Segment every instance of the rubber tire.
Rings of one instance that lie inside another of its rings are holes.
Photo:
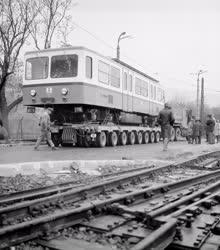
[[[177,141],[181,139],[181,133],[182,135],[181,130],[178,126],[176,129],[175,127],[175,141]]]
[[[171,134],[170,141],[173,142],[175,138],[175,131],[173,127],[171,127]]]
[[[119,138],[119,145],[122,145],[123,146],[127,144],[127,133],[124,131],[120,133]]]
[[[138,132],[136,135],[136,144],[142,144],[143,139],[143,135],[142,132]]]
[[[145,133],[144,131],[143,138],[143,144],[148,144],[150,140],[149,132],[147,130]]]
[[[135,142],[135,135],[133,131],[132,131],[128,133],[128,144],[133,145]]]
[[[118,136],[116,132],[114,131],[112,132],[110,132],[108,136],[109,138],[108,137],[109,141],[109,145],[113,147],[115,147],[117,145],[118,141]]]
[[[155,135],[155,141],[153,142],[158,143],[159,143],[160,139],[160,132],[156,132]]]
[[[101,131],[103,132],[97,134],[96,139],[96,144],[98,147],[102,147],[102,148],[106,146],[107,138],[105,132]]]
[[[155,134],[152,130],[152,132],[150,132],[150,143],[154,143],[155,139]]]

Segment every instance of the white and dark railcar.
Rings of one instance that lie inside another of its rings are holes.
[[[124,145],[127,144],[154,142],[158,142],[160,137],[160,128],[153,126],[155,118],[164,104],[164,89],[157,80],[121,61],[103,56],[93,51],[83,47],[67,47],[69,48],[49,49],[40,51],[28,52],[25,55],[25,74],[23,84],[24,104],[30,106],[43,107],[46,105],[52,105],[54,109],[53,119],[56,125],[53,129],[52,137],[57,146],[60,143],[64,145],[69,143],[87,146],[94,143],[99,146],[104,146],[107,144],[114,146],[118,144]]]

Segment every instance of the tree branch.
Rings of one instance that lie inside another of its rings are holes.
[[[19,97],[10,104],[7,106],[8,113],[16,106],[23,101],[23,96]]]

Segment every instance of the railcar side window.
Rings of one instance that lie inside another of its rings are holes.
[[[149,96],[148,95],[148,83],[146,81],[142,81],[141,90],[141,95],[145,97]]]
[[[127,74],[128,73],[124,72],[123,77],[123,89],[126,90],[127,90]]]
[[[153,97],[155,101],[156,99],[156,86],[154,86],[154,97]]]
[[[129,75],[128,85],[128,89],[131,93],[132,91],[133,78],[132,75]]]
[[[111,86],[113,86],[119,88],[120,88],[120,71],[119,69],[112,66],[111,67],[111,80],[110,78]]]
[[[107,64],[101,61],[99,61],[98,68],[98,80],[103,83],[108,84],[109,84],[109,78],[110,66]]]
[[[74,55],[64,55],[52,56],[51,61],[51,78],[60,78],[75,77],[77,76],[78,66],[78,57],[75,53]]]
[[[30,80],[45,79],[48,77],[48,66],[49,58],[47,57],[38,57],[34,58],[31,58],[26,60],[26,64],[25,77],[26,80]]]
[[[161,88],[157,88],[157,101],[162,102],[164,101],[164,92]]]
[[[150,97],[152,100],[154,95],[153,90],[153,86],[154,85],[150,84]]]
[[[162,94],[161,92],[161,89],[159,88],[157,88],[157,101],[159,101],[160,103]]]
[[[140,95],[141,95],[141,80],[139,78],[135,78],[135,94]]]
[[[86,56],[86,77],[91,79],[92,77],[92,58],[88,56]]]

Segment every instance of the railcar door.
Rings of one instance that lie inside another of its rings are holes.
[[[122,106],[124,111],[128,112],[132,112],[133,110],[133,106],[132,89],[133,81],[132,77],[127,70],[124,70],[123,73],[122,96]]]

